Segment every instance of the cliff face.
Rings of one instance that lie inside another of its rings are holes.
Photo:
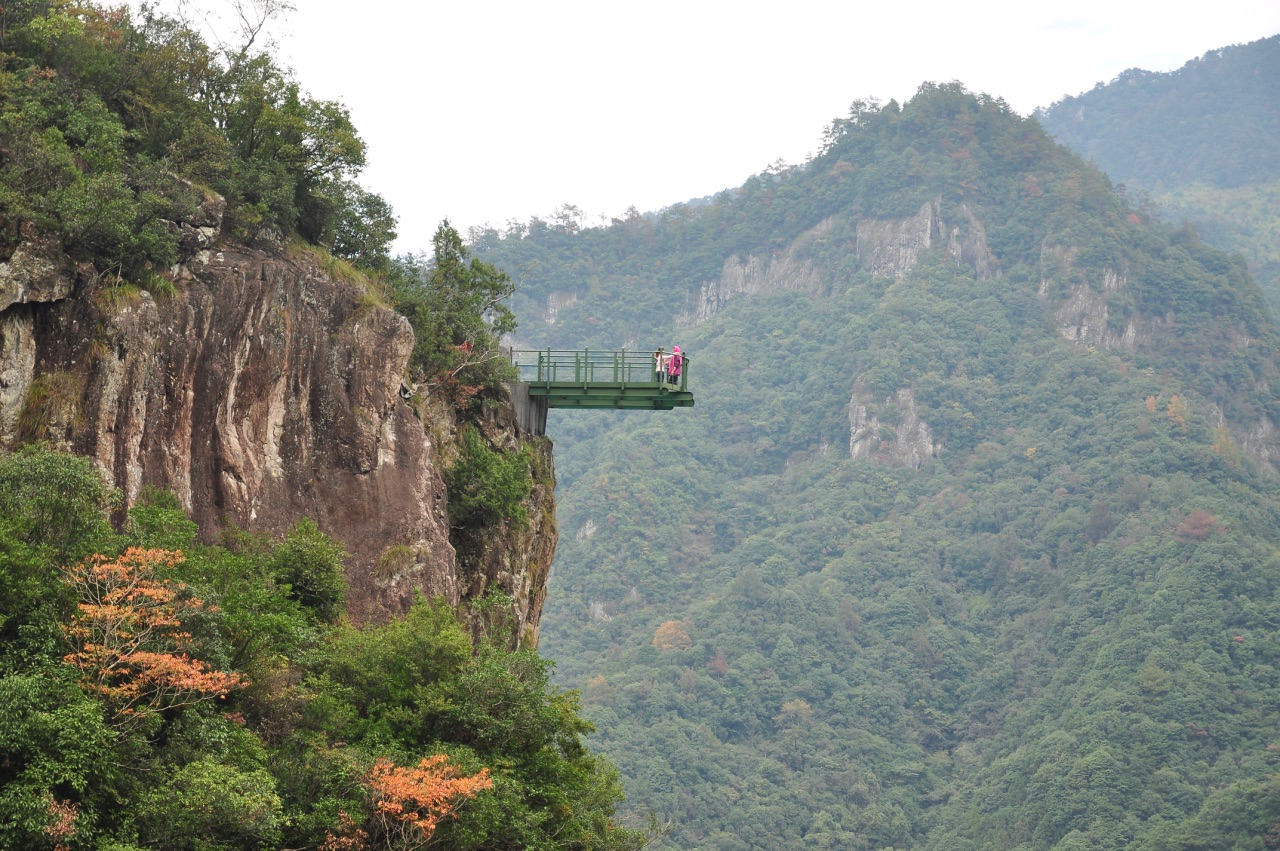
[[[1123,292],[1128,287],[1127,275],[1122,271],[1106,268],[1100,282],[1089,281],[1077,268],[1078,248],[1046,244],[1041,249],[1041,281],[1038,292],[1041,301],[1050,308],[1061,337],[1077,345],[1092,345],[1130,354],[1151,342],[1151,333],[1139,325],[1139,316],[1126,317],[1121,328],[1114,327],[1108,298]],[[1057,286],[1058,298],[1054,298],[1050,292]]]
[[[408,323],[356,284],[342,282],[309,252],[214,246],[221,211],[209,204],[198,221],[174,224],[182,233],[185,258],[152,293],[103,281],[90,267],[75,268],[49,244],[29,239],[0,268],[0,442],[40,439],[93,458],[131,505],[145,485],[171,489],[208,538],[226,525],[277,534],[307,516],[348,548],[349,609],[356,620],[378,620],[408,607],[418,590],[460,606],[496,583],[512,597],[518,640],[536,643],[538,618],[556,538],[551,487],[541,483],[529,500],[530,529],[492,529],[483,552],[462,560],[450,540],[443,469],[457,430],[449,412],[423,404],[415,411],[402,384],[415,339]],[[486,425],[492,440],[511,445],[525,438],[510,415]],[[549,443],[539,440],[545,482],[553,483]]]
[[[784,249],[767,255],[750,255],[744,260],[735,255],[725,260],[720,279],[708,282],[701,287],[693,304],[678,319],[682,324],[697,325],[706,321],[731,300],[739,296],[788,290],[816,293],[821,291],[822,283],[808,254],[811,245],[831,232],[834,220],[826,219],[804,233]]]
[[[942,201],[940,197],[923,205],[916,215],[900,219],[866,219],[858,222],[856,251],[860,268],[880,277],[903,278],[916,266],[922,255],[936,245],[945,244],[947,253],[956,264],[972,267],[977,277],[982,280],[1000,277],[999,264],[987,245],[985,231],[966,203],[958,205],[954,213],[954,221],[949,223],[942,218]]]
[[[923,205],[917,214],[899,219],[857,219],[853,226],[856,237],[852,246],[860,268],[880,277],[904,278],[933,247],[943,245],[952,263],[972,268],[979,279],[999,278],[1001,274],[999,264],[987,245],[985,230],[966,203],[959,204],[945,221],[941,197]],[[812,257],[814,246],[830,237],[837,228],[836,217],[828,217],[803,233],[784,248],[767,254],[749,255],[745,260],[735,254],[726,259],[719,278],[703,284],[676,321],[685,325],[701,325],[733,299],[746,295],[792,290],[816,295],[824,292],[827,277]],[[555,293],[549,298],[545,321],[553,325],[561,303]]]
[[[917,469],[925,462],[941,454],[944,446],[935,439],[932,429],[920,416],[914,392],[911,388],[902,389],[880,402],[861,383],[854,388],[849,405],[849,420],[850,428],[849,449],[852,459],[867,458],[883,460]]]

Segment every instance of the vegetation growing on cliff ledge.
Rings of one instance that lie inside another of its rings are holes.
[[[411,320],[417,336],[411,376],[430,392],[442,392],[463,411],[481,391],[496,389],[509,374],[497,342],[516,326],[506,302],[514,287],[502,270],[469,255],[456,231],[445,222],[435,236],[432,257],[390,257],[396,222],[388,204],[354,180],[365,165],[365,146],[342,103],[310,98],[291,72],[254,41],[264,21],[245,19],[242,43],[210,46],[188,22],[163,15],[152,6],[107,8],[92,2],[49,3],[20,0],[0,10],[0,256],[8,257],[23,240],[50,239],[75,262],[88,262],[97,281],[113,283],[103,301],[139,295],[138,287],[172,293],[174,288],[158,275],[215,237],[251,245],[274,245],[291,238],[312,245],[378,281],[366,291],[387,293],[393,306]],[[222,205],[210,193],[225,199],[222,233],[211,237]],[[267,15],[281,7],[268,2],[252,8]]]
[[[548,664],[531,651],[509,652],[487,642],[476,647],[449,607],[421,599],[404,617],[359,630],[342,619],[342,552],[305,521],[282,540],[234,534],[221,546],[203,546],[171,496],[155,492],[131,511],[124,533],[114,533],[104,513],[115,499],[86,460],[33,447],[0,460],[0,849],[107,848],[410,848],[430,839],[435,847],[460,849],[561,847],[634,850],[644,844],[641,835],[613,824],[612,811],[621,796],[616,771],[581,745],[591,727],[578,715],[576,695],[548,687]]]
[[[526,510],[522,502],[529,496],[532,486],[531,468],[533,461],[533,452],[528,446],[516,453],[504,454],[488,447],[478,429],[470,425],[462,427],[461,451],[453,466],[446,474],[451,519],[454,524],[470,526],[509,520],[522,526],[526,521]]]
[[[25,231],[57,236],[67,251],[105,272],[134,277],[150,266],[165,267],[177,261],[180,230],[176,223],[192,220],[208,188],[226,198],[228,233],[244,242],[295,234],[368,268],[384,267],[395,231],[389,205],[353,181],[365,163],[365,146],[341,103],[310,98],[290,71],[253,43],[251,31],[239,45],[214,49],[186,23],[163,15],[150,6],[105,8],[92,2],[6,2],[0,34],[0,247],[12,248]]]
[[[456,230],[445,220],[434,234],[432,257],[399,257],[388,270],[395,308],[410,319],[417,339],[411,362],[414,375],[429,391],[441,393],[456,407],[465,412],[480,393],[493,390],[515,374],[499,341],[516,329],[516,318],[506,302],[516,290],[509,276],[499,268],[472,256]]]

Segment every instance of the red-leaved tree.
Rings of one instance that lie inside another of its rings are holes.
[[[409,851],[426,846],[442,819],[454,814],[460,805],[478,792],[492,787],[493,783],[487,768],[472,776],[461,776],[443,753],[422,760],[416,768],[399,767],[387,759],[378,759],[366,779],[371,809],[367,830],[355,828],[350,818],[344,815],[341,837],[330,834],[322,848],[326,851],[342,851],[373,848],[403,849]]]
[[[105,703],[112,721],[117,727],[129,727],[155,712],[214,699],[246,684],[239,674],[211,670],[206,663],[187,654],[192,650],[192,636],[183,629],[183,618],[211,608],[187,593],[184,584],[162,578],[160,572],[183,562],[181,551],[131,548],[115,560],[98,554],[82,563],[64,568],[64,580],[74,589],[79,601],[76,612],[64,631],[73,648],[63,661],[79,670],[82,688]]]

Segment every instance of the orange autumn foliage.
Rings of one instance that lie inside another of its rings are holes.
[[[459,775],[457,769],[449,764],[447,755],[439,754],[422,760],[416,768],[401,767],[384,758],[376,762],[365,782],[371,794],[372,813],[365,830],[355,829],[349,817],[343,817],[343,836],[329,835],[322,848],[326,851],[357,851],[373,847],[416,849],[428,843],[442,819],[452,815],[463,802],[478,792],[492,787],[493,783],[487,768],[470,777]],[[377,845],[369,846],[371,836]]]
[[[1218,519],[1209,512],[1202,509],[1195,509],[1188,514],[1177,527],[1175,531],[1176,540],[1180,543],[1187,544],[1206,540],[1221,529]]]
[[[185,585],[160,578],[159,571],[182,563],[182,552],[131,548],[115,560],[97,554],[81,564],[64,568],[64,579],[75,591],[79,599],[76,613],[63,631],[74,649],[62,660],[80,671],[81,687],[107,704],[116,726],[127,726],[153,712],[213,699],[245,684],[241,675],[212,670],[202,661],[189,657],[193,637],[182,628],[182,617],[207,608],[200,600],[185,596]]]
[[[369,777],[369,784],[374,794],[374,823],[386,837],[397,836],[399,841],[391,844],[406,848],[417,847],[412,840],[418,836],[423,845],[434,832],[441,819],[452,814],[463,801],[480,791],[491,788],[493,783],[486,768],[472,777],[459,776],[456,768],[449,764],[447,755],[439,754],[422,760],[417,768],[402,768],[385,759],[377,760]]]
[[[652,642],[653,646],[661,650],[688,650],[692,645],[692,641],[690,636],[682,623],[676,620],[671,620],[663,623],[656,629]]]
[[[45,829],[45,834],[54,841],[54,851],[69,851],[70,847],[68,843],[76,837],[77,831],[75,820],[79,810],[79,805],[68,801],[60,801],[55,798],[51,798],[47,810],[50,820]]]

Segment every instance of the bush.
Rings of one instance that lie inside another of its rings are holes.
[[[317,619],[328,622],[335,621],[341,612],[346,589],[343,561],[345,552],[341,546],[324,535],[312,519],[302,519],[275,551],[271,560],[271,571],[278,581],[289,586],[289,596],[314,613]]]
[[[511,455],[490,449],[477,428],[467,425],[461,430],[461,455],[445,476],[449,495],[449,511],[453,526],[475,526],[509,519],[522,526],[527,522],[527,515],[523,502],[532,492],[532,450],[526,447]]]

